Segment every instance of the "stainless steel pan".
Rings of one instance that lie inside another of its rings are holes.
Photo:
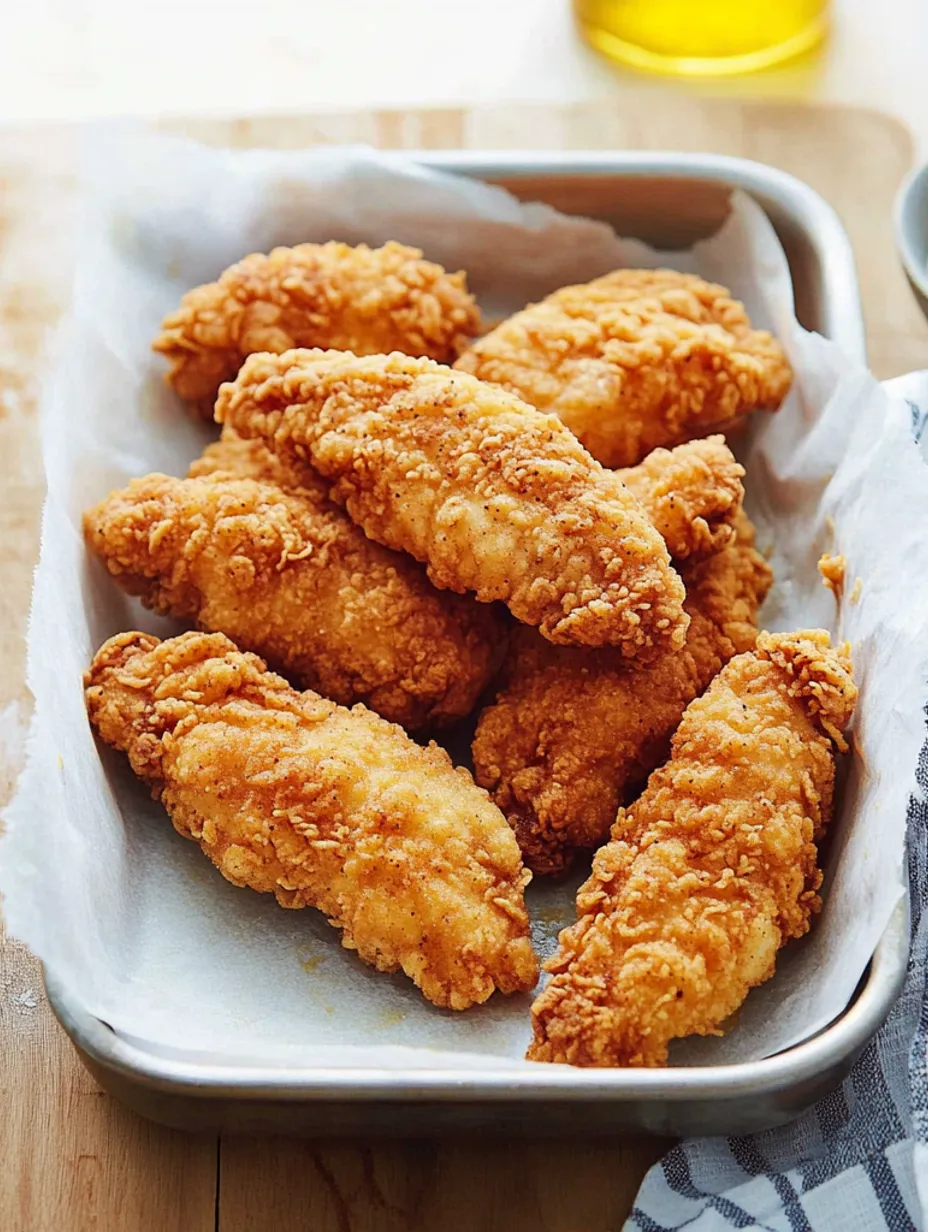
[[[790,1120],[834,1088],[883,1021],[902,986],[909,938],[907,904],[902,904],[884,935],[851,1005],[836,1022],[812,1040],[766,1060],[729,1066],[651,1070],[580,1070],[545,1065],[516,1078],[492,1071],[338,1069],[313,1067],[310,1051],[306,1066],[190,1063],[171,1059],[124,1040],[84,1010],[57,979],[46,977],[49,1001],[89,1070],[106,1090],[142,1115],[185,1128],[338,1134],[467,1131],[538,1134],[635,1128],[661,1134],[731,1134],[760,1129]],[[747,190],[767,212],[787,252],[799,320],[837,342],[855,359],[865,359],[864,332],[853,256],[847,236],[833,211],[816,193],[790,176],[745,160],[708,155],[617,153],[484,153],[448,151],[411,155],[427,165],[500,184],[518,196],[607,221],[620,233],[666,248],[681,248],[714,233],[726,218],[733,187]]]

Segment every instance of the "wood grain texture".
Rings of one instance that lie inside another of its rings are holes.
[[[642,1139],[524,1143],[307,1143],[286,1139],[231,1138],[223,1141],[217,1205],[216,1143],[148,1125],[112,1103],[84,1072],[46,1005],[37,963],[21,946],[0,943],[0,1175],[0,1225],[4,1232],[191,1232],[305,1228],[317,1232],[496,1232],[618,1232],[642,1175],[663,1148]],[[608,104],[414,112],[366,112],[304,117],[173,122],[170,127],[218,144],[288,146],[351,141],[395,148],[656,148],[740,154],[771,163],[806,179],[836,207],[851,235],[859,262],[872,366],[882,376],[928,365],[928,330],[909,294],[893,252],[890,218],[891,197],[911,158],[910,138],[896,122],[865,111],[708,101],[635,83]],[[0,132],[0,599],[0,806],[8,798],[22,752],[21,721],[29,706],[23,679],[23,642],[42,491],[35,409],[45,331],[67,300],[74,233],[76,131],[48,128]]]
[[[357,1142],[324,1145],[277,1139],[226,1138],[222,1146],[222,1178],[217,1232],[247,1232],[268,1226],[260,1221],[271,1202],[279,1228],[307,1228],[315,1232],[556,1232],[619,1232],[631,1207],[643,1171],[665,1148],[660,1143],[623,1140],[478,1144],[463,1142],[414,1141],[385,1145]]]
[[[0,1228],[13,1232],[214,1232],[218,1144],[207,1136],[196,1138],[145,1121],[126,1111],[102,1092],[82,1067],[47,1006],[38,962],[22,947],[8,941],[0,946],[0,1108]]]

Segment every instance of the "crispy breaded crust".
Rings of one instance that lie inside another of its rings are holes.
[[[650,1066],[666,1064],[669,1041],[689,1035],[719,1034],[722,1022],[742,1004],[750,989],[773,976],[777,950],[790,939],[804,935],[820,905],[816,842],[831,818],[836,746],[852,714],[857,695],[847,646],[832,648],[824,630],[759,635],[756,651],[737,656],[720,673],[704,695],[690,704],[674,737],[671,760],[652,775],[645,792],[631,808],[619,811],[610,842],[596,854],[592,875],[578,893],[578,922],[561,934],[559,954],[546,966],[554,975],[533,1006],[534,1038],[528,1058],[587,1066]]]
[[[505,629],[495,610],[466,597],[435,591],[416,562],[373,543],[316,489],[287,490],[225,471],[185,480],[154,474],[130,483],[84,515],[86,539],[122,587],[159,612],[197,623],[203,629],[222,632],[266,658],[300,685],[348,705],[361,700],[387,718],[411,728],[450,722],[469,714],[496,667],[505,642]],[[246,443],[221,443],[211,455],[243,467],[248,463]]]
[[[644,661],[683,642],[687,620],[682,610],[683,586],[671,567],[666,547],[637,500],[617,478],[598,465],[555,417],[542,415],[505,392],[433,362],[399,355],[359,357],[336,351],[294,351],[281,356],[257,355],[247,359],[235,382],[223,386],[217,401],[217,418],[245,438],[262,438],[287,463],[309,463],[330,482],[332,495],[369,537],[426,563],[429,578],[442,589],[475,592],[482,601],[503,600],[520,621],[537,626],[548,640],[566,644],[617,644],[628,657]]]
[[[656,450],[637,466],[616,473],[634,494],[665,542],[672,557],[679,560],[699,558],[720,551],[733,537],[742,506],[744,471],[720,435],[678,446],[672,450]],[[325,497],[330,487],[309,465],[278,456],[262,440],[243,440],[226,425],[220,440],[209,445],[187,472],[193,478],[223,470],[272,483],[285,488],[307,488]]]
[[[513,834],[484,792],[436,746],[419,747],[398,728],[358,705],[351,712],[310,692],[297,693],[253,655],[242,653],[222,634],[189,633],[163,642],[143,633],[125,633],[109,640],[98,652],[85,679],[89,716],[101,739],[127,753],[133,769],[163,803],[179,833],[196,841],[229,882],[274,895],[283,907],[317,907],[342,933],[342,943],[379,971],[403,970],[434,1004],[460,1010],[484,1001],[493,993],[530,990],[538,976],[523,894],[527,880]]]
[[[769,567],[753,547],[750,531],[719,553],[684,570],[688,594],[685,606],[691,620],[683,651],[665,655],[644,670],[634,671],[613,651],[553,647],[526,629],[515,636],[500,696],[480,716],[473,743],[474,773],[512,824],[528,867],[538,874],[562,873],[580,853],[606,842],[618,808],[667,755],[672,735],[688,703],[705,689],[726,661],[754,645],[756,613],[773,579]]]
[[[391,241],[378,249],[332,242],[276,248],[267,254],[254,253],[227,269],[216,282],[194,288],[184,296],[178,309],[167,316],[152,347],[172,362],[167,380],[204,418],[211,419],[219,384],[234,377],[246,355],[258,351],[281,352],[300,346],[332,347],[367,354],[397,350],[450,363],[480,328],[480,315],[462,272],[447,274],[442,267],[422,259],[421,251]]]
[[[542,411],[556,413],[600,462],[609,467],[633,466],[655,448],[671,446],[729,426],[753,409],[776,410],[789,390],[792,373],[781,346],[769,333],[752,329],[744,307],[725,288],[676,271],[622,269],[583,285],[565,287],[518,313],[475,342],[457,361],[455,367],[505,387]]]
[[[311,499],[328,503],[330,509],[338,508],[328,501],[329,484],[308,465],[288,465],[259,439],[245,440],[226,426],[218,440],[209,444],[198,458],[189,466],[188,478],[200,478],[223,472],[242,478],[250,478],[275,485],[286,490],[299,490]],[[350,523],[350,519],[342,511],[342,517]]]
[[[639,465],[617,471],[618,475],[638,498],[665,542],[672,558],[681,560],[707,556],[718,552],[732,541],[744,496],[743,479],[744,471],[721,436],[682,444],[671,450],[655,449]]]

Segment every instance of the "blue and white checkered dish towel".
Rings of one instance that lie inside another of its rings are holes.
[[[840,1089],[790,1125],[746,1137],[689,1140],[672,1149],[646,1176],[626,1226],[627,1232],[708,1232],[731,1229],[766,1232],[902,1232],[928,1228],[928,801],[911,801],[908,816],[907,842],[911,913],[911,948],[904,990],[881,1030],[867,1047]],[[926,452],[928,412],[913,405],[913,434]],[[928,742],[921,752],[918,777],[920,788],[928,795]]]

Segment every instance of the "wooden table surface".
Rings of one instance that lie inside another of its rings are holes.
[[[549,1142],[401,1141],[310,1142],[281,1138],[190,1136],[147,1123],[117,1106],[84,1072],[46,1005],[38,963],[24,947],[9,940],[0,947],[0,1228],[5,1232],[250,1232],[265,1228],[341,1232],[494,1232],[618,1232],[644,1171],[660,1152],[660,1144],[637,1137]],[[631,86],[611,103],[419,112],[356,112],[318,117],[184,123],[184,130],[215,142],[286,145],[357,140],[393,147],[665,148],[741,154],[774,164],[807,180],[836,206],[854,241],[862,286],[872,366],[881,377],[928,365],[928,332],[894,260],[889,213],[893,193],[912,157],[909,136],[895,121],[863,111],[698,100]],[[76,202],[76,132],[68,128],[0,131],[0,740],[0,805],[9,800],[20,761],[29,700],[23,681],[24,634],[43,490],[34,417],[46,331],[67,304]]]

